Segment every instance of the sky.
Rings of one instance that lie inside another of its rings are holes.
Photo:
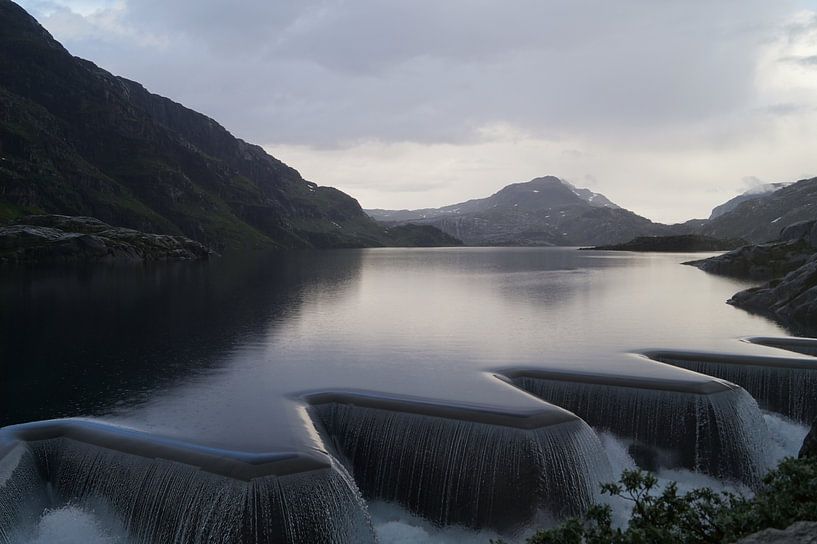
[[[74,54],[216,119],[236,136],[258,144],[314,182],[337,187],[356,197],[364,207],[393,209],[435,207],[489,195],[508,184],[551,174],[605,195],[618,204],[659,222],[676,222],[707,215],[714,206],[758,184],[817,177],[817,0],[616,0],[120,0],[23,0],[19,2]]]

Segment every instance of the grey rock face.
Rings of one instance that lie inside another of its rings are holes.
[[[745,246],[716,257],[684,263],[708,272],[723,275],[752,279],[765,280],[779,277],[795,270],[806,263],[814,252],[813,248],[805,241],[801,239],[791,239],[784,242]]]
[[[810,431],[804,440],[803,444],[799,453],[799,458],[817,456],[817,418],[813,423]]]
[[[56,215],[43,215],[22,218],[13,225],[0,228],[0,263],[90,262],[189,260],[207,259],[211,252],[206,246],[181,236],[150,234],[130,229],[113,227],[94,218]]]
[[[760,313],[769,314],[782,320],[811,328],[817,325],[817,253],[802,266],[778,280],[773,280],[763,286],[742,291],[734,295],[728,302],[733,305]]]
[[[767,529],[744,538],[738,541],[739,544],[817,544],[817,522],[798,522],[783,530],[775,529]]]
[[[792,224],[782,229],[780,235],[780,240],[784,241],[799,240],[803,239],[808,240],[810,234],[815,226],[817,226],[817,221],[811,220],[807,221],[803,221]]]
[[[817,221],[815,221],[810,231],[808,240],[810,245],[814,248],[817,249]]]

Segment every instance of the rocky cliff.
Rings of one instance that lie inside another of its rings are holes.
[[[34,213],[53,213],[95,217],[112,225],[165,234],[184,235],[219,249],[249,247],[352,247],[390,244],[384,229],[369,218],[353,198],[337,190],[305,181],[296,171],[255,146],[238,139],[212,119],[144,89],[140,84],[115,76],[85,60],[73,57],[21,8],[9,0],[0,0],[0,221]]]

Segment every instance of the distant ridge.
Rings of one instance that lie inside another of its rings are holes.
[[[798,181],[761,194],[760,196],[739,202],[733,209],[704,223],[700,229],[701,234],[723,239],[742,238],[753,243],[761,243],[775,240],[783,228],[802,221],[817,219],[817,177]]]
[[[390,223],[412,222],[433,225],[471,245],[597,245],[619,243],[641,236],[675,233],[676,229],[650,221],[618,206],[603,195],[573,185],[554,176],[544,176],[527,182],[508,185],[489,197],[472,200],[439,208],[414,210],[366,210],[369,215],[379,221]]]
[[[714,208],[713,209],[709,218],[711,220],[732,211],[740,204],[747,201],[763,198],[782,188],[791,185],[791,183],[770,183],[755,187],[745,192]]]

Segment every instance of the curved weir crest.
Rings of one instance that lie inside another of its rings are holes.
[[[780,413],[792,419],[805,423],[811,423],[817,415],[817,404],[814,393],[817,388],[817,359],[812,357],[793,357],[745,355],[677,350],[650,350],[642,353],[653,360],[728,380],[742,387],[751,394],[763,408]],[[748,340],[760,345],[804,353],[817,346],[817,342],[809,339],[760,338]]]
[[[762,446],[767,429],[755,401],[741,388],[729,382],[652,360],[646,355],[628,355],[615,372],[561,366],[516,368],[485,375],[500,402],[490,404],[353,389],[322,389],[284,397],[294,411],[270,420],[273,430],[287,418],[293,422],[281,436],[290,437],[269,452],[229,450],[87,420],[53,420],[0,428],[0,544],[10,544],[47,509],[62,505],[108,505],[134,542],[195,542],[214,539],[220,542],[373,542],[375,538],[363,497],[397,503],[438,525],[458,525],[514,532],[544,510],[558,517],[582,511],[593,500],[598,483],[613,478],[598,438],[588,424],[650,447],[670,466],[678,465],[719,477],[755,485],[769,465]],[[786,362],[808,368],[811,362],[805,358]],[[648,355],[656,358],[673,352],[650,351]],[[751,362],[769,362],[756,357]]]
[[[328,457],[322,462],[290,454],[257,455],[203,447],[87,421],[64,420],[12,426],[0,431],[6,455],[0,461],[0,506],[0,543],[12,543],[12,532],[30,525],[45,508],[61,504],[90,505],[103,501],[120,520],[132,541],[142,543],[215,541],[229,543],[325,542],[338,543],[375,542],[365,505],[347,471]]]
[[[730,383],[686,371],[670,372],[666,378],[644,377],[629,375],[522,368],[503,371],[515,385],[542,399],[570,410],[596,428],[629,438],[654,450],[654,454],[664,464],[681,466],[723,479],[741,481],[751,486],[757,486],[770,463],[762,445],[768,434],[764,421],[756,403],[744,390]],[[645,364],[656,364],[645,359]]]
[[[305,396],[323,431],[337,453],[346,462],[365,496],[397,503],[439,525],[459,524],[474,528],[489,527],[511,532],[529,522],[540,509],[561,516],[580,513],[592,502],[598,482],[609,479],[611,473],[598,438],[585,422],[565,410],[540,402],[536,410],[498,411],[475,405],[442,404],[414,398],[375,395],[361,391],[309,393]]]
[[[765,346],[784,350],[814,357],[817,357],[817,339],[811,338],[789,337],[750,337],[743,340],[752,344]]]

